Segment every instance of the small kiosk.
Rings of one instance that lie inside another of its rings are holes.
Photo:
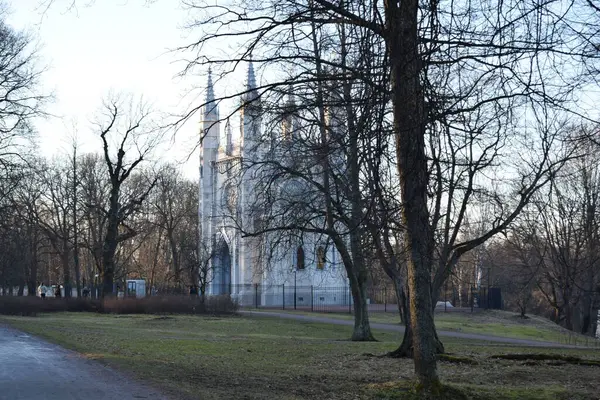
[[[145,280],[126,280],[127,289],[126,290],[126,296],[129,297],[142,298],[146,296],[146,287]]]

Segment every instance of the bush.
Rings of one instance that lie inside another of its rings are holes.
[[[0,296],[0,314],[11,315],[34,316],[42,312],[63,312],[67,311],[74,312],[89,312],[98,311],[98,301],[81,298],[49,298],[43,299],[39,297],[29,296]]]
[[[200,297],[180,296],[158,296],[142,298],[108,298],[102,301],[86,298],[49,298],[43,299],[39,297],[27,296],[0,296],[0,314],[9,315],[34,316],[39,313],[58,312],[97,312],[121,314],[208,314],[212,315],[233,314],[238,310],[238,305],[228,296],[219,296],[207,297],[203,303]]]
[[[141,298],[115,298],[105,299],[100,310],[105,313],[126,314],[209,314],[214,315],[235,313],[239,306],[228,296],[219,296],[207,297],[203,303],[200,297],[182,296],[157,296]]]

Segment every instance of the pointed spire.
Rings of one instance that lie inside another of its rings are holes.
[[[295,103],[295,98],[293,90],[293,86],[291,84],[288,86],[288,90],[286,103],[286,107],[288,111],[293,112],[295,108],[296,104]]]
[[[283,109],[283,140],[289,141],[292,137],[294,128],[294,112],[296,107],[295,102],[295,98],[293,94],[293,90],[292,85],[289,85],[287,91],[285,95],[286,99],[284,100]]]
[[[257,90],[256,79],[253,63],[251,56],[250,57],[247,74],[246,88],[246,92],[243,97],[243,102],[252,102],[258,99],[259,97]]]
[[[233,152],[232,132],[231,125],[229,120],[227,120],[225,129],[226,133],[226,145],[225,152],[227,156],[232,156]]]
[[[207,83],[206,90],[205,113],[205,117],[211,116],[214,114],[218,119],[218,112],[217,105],[215,99],[214,88],[212,78],[212,68],[209,66]]]

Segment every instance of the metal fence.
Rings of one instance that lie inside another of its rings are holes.
[[[228,285],[212,286],[211,294],[230,294],[242,307],[251,308],[266,308],[288,310],[299,310],[329,312],[353,312],[353,299],[349,287],[296,286],[292,285],[268,285],[254,284],[252,285]],[[398,312],[396,293],[392,287],[367,287],[367,300],[369,311],[378,312]],[[503,305],[500,288],[484,288],[472,292],[467,308],[502,309]],[[458,307],[456,293],[451,290],[443,290],[438,301],[443,303],[445,309]]]
[[[329,287],[319,286],[271,285],[251,284],[249,285],[211,285],[208,295],[228,294],[244,308],[256,308],[290,310],[300,310],[316,312],[353,312],[353,300],[350,287]],[[370,287],[367,291],[367,300],[370,311],[397,311],[396,300],[394,290],[386,287]]]

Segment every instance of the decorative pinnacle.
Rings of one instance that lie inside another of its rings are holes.
[[[209,67],[206,91],[205,113],[205,117],[214,113],[217,114],[217,106],[215,101],[214,88],[212,78],[212,69],[213,68]]]
[[[246,92],[243,98],[243,102],[251,102],[257,100],[259,96],[257,90],[256,82],[256,78],[252,59],[250,58],[248,66],[246,88]]]
[[[233,152],[233,148],[232,135],[231,125],[229,120],[227,120],[225,129],[226,133],[226,145],[225,152],[227,156],[231,156]]]

